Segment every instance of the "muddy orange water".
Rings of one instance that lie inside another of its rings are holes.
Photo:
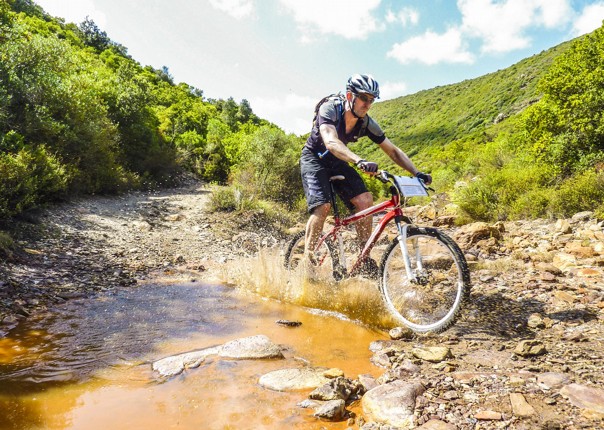
[[[312,411],[295,406],[307,397],[308,392],[285,393],[264,389],[257,384],[259,376],[277,369],[300,366],[301,361],[317,366],[341,368],[348,377],[356,378],[360,374],[380,375],[383,371],[371,364],[368,346],[372,341],[385,338],[385,332],[374,328],[385,321],[374,286],[368,287],[367,281],[335,286],[299,283],[295,286],[281,274],[272,273],[278,265],[258,261],[228,269],[228,286],[203,281],[172,284],[150,283],[90,299],[69,301],[46,314],[33,317],[0,340],[0,429],[346,429],[346,422],[330,423],[312,418]],[[151,362],[166,356],[221,344],[234,339],[262,333],[285,348],[286,360],[259,360],[235,361],[216,358],[167,381],[158,381],[151,370]],[[281,319],[300,321],[303,325],[293,328],[278,325],[274,322]],[[354,404],[351,410],[359,412],[359,406]],[[344,316],[347,309],[354,319]]]

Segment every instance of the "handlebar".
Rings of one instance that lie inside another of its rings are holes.
[[[379,170],[373,177],[379,180],[383,183],[392,183],[396,187],[395,180],[396,176],[392,174],[385,170]],[[425,183],[422,179],[416,178],[420,184],[426,191],[430,191],[434,192],[435,190],[427,185]]]

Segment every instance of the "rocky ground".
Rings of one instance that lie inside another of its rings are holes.
[[[372,343],[373,363],[385,370],[379,379],[346,380],[336,374],[326,394],[316,394],[303,405],[323,410],[326,403],[337,401],[343,409],[362,401],[363,416],[346,413],[334,416],[349,421],[351,428],[381,429],[419,427],[425,429],[582,429],[604,429],[604,224],[587,211],[569,219],[470,224],[461,228],[452,227],[453,219],[424,209],[422,224],[436,224],[447,230],[462,247],[471,266],[473,286],[471,300],[457,324],[442,335],[414,337],[400,330],[391,331],[392,340]],[[267,228],[258,215],[228,217],[208,211],[211,189],[194,182],[175,190],[82,199],[26,216],[6,227],[15,242],[0,262],[0,337],[5,336],[19,321],[63,301],[129,285],[159,274],[214,273],[227,261],[255,253],[258,247],[282,246],[284,236]],[[388,413],[394,409],[404,411],[403,415]]]

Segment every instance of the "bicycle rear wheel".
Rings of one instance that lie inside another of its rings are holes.
[[[301,231],[295,235],[289,243],[285,255],[284,264],[286,269],[290,271],[299,270],[297,271],[308,270],[305,274],[312,278],[329,282],[340,280],[342,277],[338,269],[337,258],[337,254],[329,242],[324,241],[314,253],[314,264],[306,262],[304,253],[305,249],[305,231]]]
[[[409,226],[406,241],[412,276],[408,276],[399,238],[395,239],[383,256],[380,267],[380,289],[389,309],[398,322],[416,332],[441,332],[451,326],[460,313],[463,299],[469,295],[470,287],[470,279],[469,270],[464,256],[458,245],[448,236],[435,228],[424,228]]]

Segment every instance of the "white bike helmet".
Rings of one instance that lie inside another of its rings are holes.
[[[355,74],[349,78],[346,87],[347,91],[349,91],[356,95],[361,93],[365,93],[373,95],[377,100],[379,97],[379,86],[378,81],[374,80],[372,76],[368,75]]]

